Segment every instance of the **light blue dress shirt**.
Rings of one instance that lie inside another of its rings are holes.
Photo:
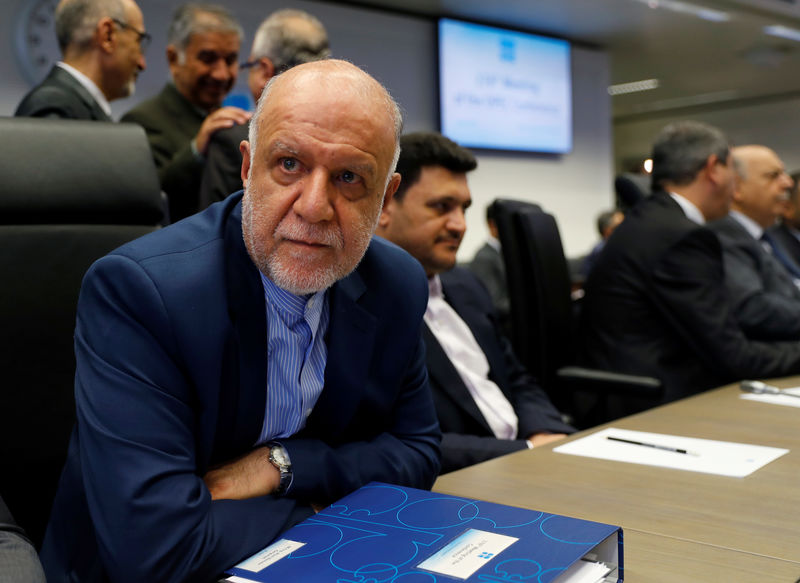
[[[303,428],[323,388],[327,349],[324,339],[329,320],[329,313],[327,289],[309,296],[298,296],[280,288],[261,273],[265,295],[268,332],[266,406],[264,422],[257,445],[276,439],[291,436]]]

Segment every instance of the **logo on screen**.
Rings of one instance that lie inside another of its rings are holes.
[[[500,58],[502,61],[513,62],[516,60],[516,47],[514,41],[510,39],[505,38],[500,40]]]

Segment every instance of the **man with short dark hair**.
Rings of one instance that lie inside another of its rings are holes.
[[[618,209],[612,209],[599,214],[596,222],[597,230],[601,240],[593,247],[591,251],[584,259],[581,266],[581,273],[584,279],[588,276],[595,263],[597,258],[602,251],[608,239],[614,231],[624,219],[624,215],[622,211]]]
[[[418,132],[401,137],[401,153],[397,168],[403,179],[395,197],[383,208],[376,233],[404,248],[421,263],[428,277],[429,295],[424,331],[429,375],[440,425],[443,432],[442,451],[442,471],[447,472],[505,454],[557,440],[575,429],[564,423],[546,395],[515,357],[509,342],[502,333],[491,299],[486,289],[469,270],[455,267],[457,251],[466,229],[464,213],[472,202],[466,175],[478,165],[472,153],[438,133]]]
[[[255,103],[257,102],[266,83],[274,76],[298,64],[326,58],[330,55],[327,33],[321,22],[309,13],[300,10],[284,9],[275,12],[262,22],[256,33],[248,62],[243,65],[248,71],[248,83]],[[212,135],[207,151],[200,188],[199,207],[204,208],[223,199],[243,187],[240,172],[242,158],[239,148],[240,143],[247,138],[247,124],[237,124],[232,127],[219,130]]]
[[[163,190],[168,195],[170,220],[174,222],[197,211],[200,183],[205,156],[211,136],[218,130],[247,122],[251,115],[240,108],[222,105],[224,99],[232,88],[237,78],[239,53],[243,33],[240,26],[226,9],[215,5],[189,3],[176,8],[169,30],[166,54],[172,79],[159,94],[141,103],[123,116],[121,121],[138,123],[145,129]]]
[[[142,12],[133,0],[61,0],[55,10],[56,34],[63,59],[53,66],[47,77],[27,94],[18,106],[14,115],[24,117],[47,117],[103,121],[112,121],[109,101],[132,96],[138,74],[146,68],[144,49],[150,38],[144,29]]]
[[[727,215],[734,192],[735,169],[727,138],[717,128],[696,122],[679,122],[665,127],[656,138],[653,151],[653,180],[655,193],[632,209],[607,243],[588,279],[582,309],[584,347],[588,364],[600,369],[657,377],[663,382],[663,395],[659,400],[625,399],[617,414],[626,414],[741,379],[789,375],[800,372],[800,342],[766,343],[748,340],[738,323],[724,285],[725,273],[719,239],[704,223]]]
[[[731,211],[728,215],[710,224],[710,228],[717,234],[722,245],[725,270],[725,284],[737,319],[748,337],[764,340],[800,339],[800,291],[792,276],[800,277],[800,270],[766,231],[776,220],[782,210],[792,181],[776,153],[770,149],[759,145],[734,147],[733,156],[736,161],[737,175]]]
[[[486,207],[486,222],[489,233],[489,237],[487,241],[476,253],[469,265],[470,270],[478,276],[487,288],[491,296],[504,330],[510,331],[510,301],[504,260],[499,238],[499,233],[496,221],[496,204],[493,202]]]
[[[372,480],[419,488],[431,488],[439,469],[439,433],[426,372],[420,329],[427,298],[424,271],[406,252],[372,235],[383,205],[391,198],[401,179],[395,170],[402,120],[398,107],[385,88],[359,68],[342,61],[326,60],[300,65],[275,78],[264,91],[250,127],[250,141],[242,143],[244,191],[195,215],[123,246],[95,263],[83,279],[76,324],[76,426],[41,554],[49,583],[114,581],[181,582],[211,581],[226,569],[263,548],[286,529]]]

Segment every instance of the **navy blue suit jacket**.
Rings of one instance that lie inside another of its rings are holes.
[[[418,263],[394,245],[375,238],[356,271],[329,289],[330,321],[326,338],[328,353],[324,389],[303,431],[283,441],[294,467],[293,483],[287,496],[213,501],[201,478],[211,467],[251,451],[259,435],[265,410],[267,335],[263,286],[242,242],[240,193],[192,217],[124,246],[95,263],[83,281],[76,330],[76,427],[41,555],[50,583],[65,581],[205,581],[266,545],[287,527],[312,513],[307,503],[327,504],[373,479],[429,489],[439,471],[439,434],[427,379],[420,328],[427,299],[426,279]]]
[[[521,439],[505,440],[496,438],[449,358],[428,327],[423,327],[427,353],[427,364],[438,417],[443,434],[442,447],[442,473],[527,448],[526,438],[536,432],[570,433],[576,430],[562,421],[560,415],[544,392],[515,356],[510,343],[502,332],[491,297],[481,282],[469,270],[457,267],[440,275],[445,299],[466,323],[489,362],[489,378],[496,383],[512,405],[518,418],[518,434]]]

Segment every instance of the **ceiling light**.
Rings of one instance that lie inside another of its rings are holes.
[[[649,90],[655,89],[659,87],[659,79],[647,79],[638,81],[613,85],[608,87],[608,93],[613,96],[618,95]]]
[[[689,14],[708,21],[717,22],[725,22],[731,20],[731,15],[725,12],[708,8],[692,3],[675,0],[636,0],[647,5],[652,9],[656,9],[660,8],[680,13]]]
[[[786,39],[800,42],[800,30],[795,29],[780,25],[772,25],[763,27],[763,32],[769,35]]]

